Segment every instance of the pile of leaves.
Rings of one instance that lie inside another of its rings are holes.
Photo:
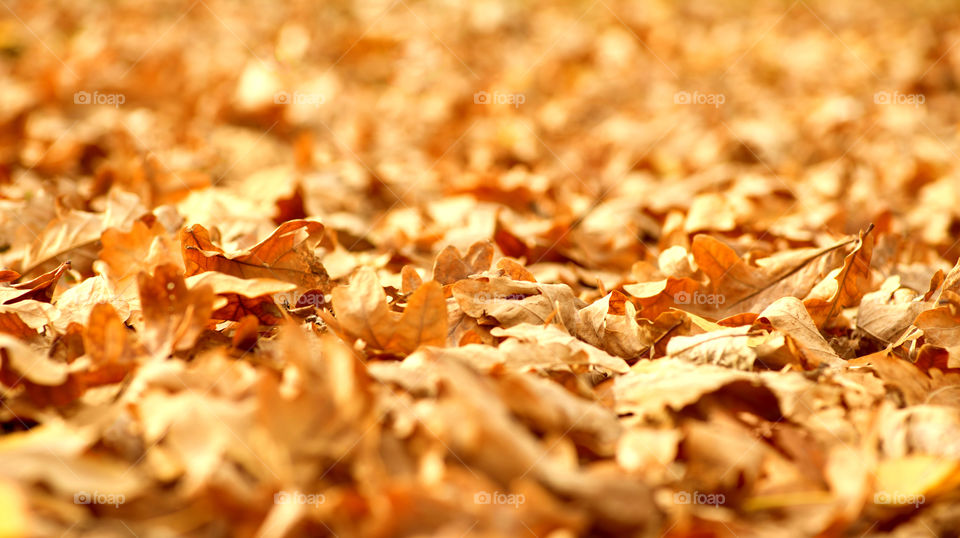
[[[10,2],[0,23],[0,536],[732,536],[953,535],[960,526],[960,273],[959,12],[944,3],[778,2],[738,3],[482,1],[470,2],[122,2],[105,5],[52,1]]]

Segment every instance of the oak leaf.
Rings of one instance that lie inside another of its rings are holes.
[[[758,319],[769,322],[772,327],[789,336],[800,345],[813,366],[827,365],[834,366],[843,364],[838,355],[820,333],[813,320],[801,301],[794,297],[785,297],[776,301],[766,308],[759,314]]]
[[[859,305],[856,318],[856,322],[858,327],[885,344],[890,344],[897,341],[932,303],[927,302],[922,295],[911,289],[901,286],[901,280],[899,276],[891,276],[881,285],[879,290],[864,294]]]
[[[0,305],[0,332],[4,332],[23,338],[35,336],[39,330],[59,317],[59,311],[51,305],[44,302],[29,300],[19,300],[18,302],[8,305]]]
[[[99,239],[102,231],[110,227],[122,226],[146,211],[137,196],[120,191],[111,191],[103,212],[95,213],[58,207],[58,215],[38,234],[21,262],[20,272],[26,274],[38,266],[52,259],[64,257],[69,252],[86,247],[93,247]],[[78,258],[73,263],[78,266],[82,259]]]
[[[59,314],[53,320],[54,328],[60,332],[65,332],[70,323],[86,324],[92,310],[98,303],[111,303],[124,321],[130,316],[132,305],[118,296],[118,291],[112,283],[102,275],[98,275],[86,279],[61,293],[53,302]]]
[[[572,336],[553,325],[541,326],[523,323],[507,328],[497,327],[490,331],[495,336],[508,338],[497,347],[505,357],[509,367],[519,369],[541,369],[568,368],[574,372],[585,372],[592,368],[608,374],[624,373],[630,370],[623,358],[613,356]]]
[[[486,271],[490,268],[493,257],[493,245],[489,242],[479,242],[472,245],[464,256],[452,245],[445,248],[438,254],[433,267],[433,278],[441,284],[446,285],[466,278],[472,275]]]
[[[63,274],[70,269],[71,263],[67,261],[50,271],[28,281],[14,284],[9,286],[0,286],[0,304],[11,304],[25,300],[35,300],[50,303],[58,282]]]
[[[210,286],[216,294],[227,303],[223,305],[216,304],[216,309],[212,314],[212,319],[239,321],[251,314],[262,323],[272,325],[278,324],[284,316],[275,300],[280,297],[286,298],[290,296],[293,300],[288,302],[297,303],[297,295],[291,293],[297,288],[295,284],[267,278],[240,278],[215,271],[208,271],[185,278],[188,289],[203,286]]]
[[[386,294],[380,285],[375,271],[369,268],[363,268],[354,275],[349,285],[335,288],[332,293],[333,308],[336,315],[335,322],[341,332],[351,341],[362,340],[373,350],[387,354],[404,355],[411,353],[423,345],[444,346],[447,336],[447,309],[441,285],[434,281],[425,282],[408,298],[406,306],[401,315],[389,310],[386,301]]]
[[[326,272],[315,253],[315,248],[325,239],[323,224],[310,220],[293,220],[281,224],[270,236],[246,251],[228,255],[211,241],[209,232],[201,225],[194,225],[182,230],[180,236],[182,252],[187,276],[192,276],[205,271],[216,271],[242,278],[268,278],[294,283],[301,289],[329,289],[330,283]]]
[[[137,278],[144,323],[142,340],[144,344],[155,357],[164,357],[174,351],[186,350],[191,348],[197,340],[209,321],[214,308],[215,293],[211,285],[203,285],[188,289],[183,276],[176,265],[165,264],[157,267],[154,274],[140,273]]]
[[[507,327],[523,323],[540,324],[551,322],[560,324],[565,330],[574,331],[578,323],[577,312],[578,302],[569,286],[562,284],[542,284],[534,282],[517,281],[504,277],[477,276],[456,282],[451,288],[453,296],[460,307],[466,314],[487,324],[498,324]]]
[[[169,236],[165,228],[153,214],[148,214],[133,223],[129,230],[118,228],[110,228],[104,231],[100,238],[102,248],[98,256],[106,266],[104,273],[114,281],[125,280],[125,277],[132,277],[141,271],[151,272],[158,264],[169,263],[182,267],[183,263],[182,258],[177,253],[178,246],[175,238]]]
[[[79,373],[70,374],[79,377],[84,387],[89,387],[119,382],[137,365],[136,360],[144,351],[131,330],[126,327],[117,312],[110,304],[100,303],[92,309],[89,320],[83,334],[83,342],[85,353],[91,360],[90,367]]]
[[[629,359],[635,359],[650,348],[655,341],[655,331],[653,322],[645,320],[638,322],[636,309],[623,293],[614,291],[584,308],[578,311],[579,322],[576,334],[582,340],[614,355]]]
[[[870,264],[874,245],[874,237],[871,233],[873,225],[861,232],[854,248],[845,258],[842,266],[831,273],[822,285],[818,285],[803,302],[819,328],[828,324],[846,308],[856,305],[869,289],[871,278]]]

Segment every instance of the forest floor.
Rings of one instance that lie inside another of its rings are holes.
[[[0,14],[0,536],[445,536],[957,536],[960,513],[960,10],[948,2],[780,1],[685,2],[474,0],[65,2],[6,0]]]

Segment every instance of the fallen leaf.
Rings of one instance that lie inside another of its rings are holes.
[[[466,278],[472,275],[486,271],[490,268],[493,257],[493,245],[487,242],[473,244],[465,255],[461,255],[459,251],[453,246],[448,246],[438,254],[433,269],[433,278],[441,284],[446,285]]]
[[[509,328],[494,327],[491,332],[494,336],[509,338],[498,346],[506,356],[508,365],[514,368],[549,368],[551,364],[571,368],[575,371],[585,371],[589,366],[607,373],[624,373],[630,370],[625,361],[579,340],[553,325],[541,326],[529,324],[519,324]]]
[[[216,271],[241,278],[268,278],[294,283],[301,289],[329,289],[329,279],[314,251],[315,247],[324,240],[323,225],[316,221],[302,220],[292,220],[282,224],[267,238],[245,252],[237,253],[229,256],[211,242],[209,232],[198,224],[182,230],[180,237],[187,277],[206,271]]]
[[[69,270],[71,266],[70,262],[64,262],[60,266],[29,281],[6,286],[0,287],[0,304],[8,305],[26,300],[35,300],[50,303],[58,282],[64,273]]]
[[[142,342],[155,357],[164,357],[172,352],[190,349],[197,340],[209,321],[214,308],[215,292],[211,286],[203,285],[188,289],[178,267],[169,264],[158,266],[154,274],[139,273],[138,285],[143,311],[144,324]]]
[[[389,353],[404,354],[411,353],[421,346],[443,346],[446,340],[447,330],[447,309],[441,285],[435,281],[429,281],[420,286],[410,297],[401,316],[391,328],[392,333],[387,339],[383,349]]]
[[[434,281],[425,282],[408,298],[404,312],[399,315],[389,311],[386,301],[386,295],[374,271],[364,267],[354,276],[349,285],[335,288],[332,293],[336,324],[351,341],[361,340],[372,349],[387,354],[406,355],[425,345],[443,346],[447,338],[447,309],[441,285]]]
[[[503,277],[479,277],[459,281],[452,285],[452,293],[459,306],[466,314],[483,322],[491,322],[507,327],[525,323],[530,324],[543,324],[554,320],[567,330],[575,330],[578,322],[576,301],[570,288],[562,284],[549,285],[523,281],[516,281]]]
[[[820,333],[802,301],[793,297],[785,297],[776,301],[761,312],[758,318],[769,322],[775,329],[789,336],[801,345],[812,366],[828,365],[837,366],[843,363]]]
[[[804,304],[819,328],[827,324],[844,309],[857,304],[869,288],[871,275],[870,265],[874,242],[874,236],[870,234],[873,228],[871,224],[865,231],[861,232],[855,247],[845,258],[842,267],[832,272],[824,282],[825,285],[814,288],[809,297],[804,300]]]

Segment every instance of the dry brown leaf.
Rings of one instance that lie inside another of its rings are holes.
[[[402,283],[401,290],[404,294],[412,294],[422,283],[422,279],[413,267],[405,265],[401,272]]]
[[[0,332],[5,332],[25,339],[36,335],[45,325],[50,324],[59,317],[59,311],[54,307],[44,302],[29,300],[18,300],[18,302],[8,305],[0,305]]]
[[[812,366],[817,367],[821,365],[837,366],[843,363],[820,333],[806,309],[802,301],[794,297],[785,297],[776,301],[761,312],[758,318],[769,322],[772,327],[789,336],[800,345]]]
[[[295,284],[267,278],[240,278],[214,271],[208,271],[185,278],[187,288],[210,286],[217,296],[226,301],[225,305],[215,304],[216,309],[210,316],[214,319],[239,321],[247,316],[251,315],[266,325],[277,325],[284,317],[277,303],[284,300],[296,306],[301,296],[292,292],[298,288]]]
[[[629,368],[625,361],[579,340],[553,325],[541,326],[530,324],[518,324],[508,328],[495,327],[491,332],[494,336],[508,338],[498,346],[506,357],[507,365],[516,369],[549,369],[559,367],[571,368],[575,372],[587,371],[591,367],[608,374],[628,372]]]
[[[452,294],[460,308],[468,315],[479,320],[483,324],[498,324],[508,327],[524,323],[535,324],[556,323],[570,331],[574,331],[578,323],[577,310],[578,305],[570,287],[562,284],[541,284],[533,282],[516,281],[503,277],[488,277],[484,276],[461,280],[452,285]]]
[[[4,361],[0,370],[3,375],[3,381],[6,386],[13,387],[19,385],[21,381],[26,380],[37,384],[51,386],[59,385],[65,382],[68,376],[67,365],[51,359],[14,337],[6,334],[0,334],[0,355]]]
[[[679,359],[666,358],[653,361],[641,361],[632,366],[628,374],[615,379],[612,392],[616,405],[615,410],[619,415],[630,414],[631,421],[641,422],[647,418],[658,418],[672,411],[678,411],[686,406],[694,403],[703,396],[735,382],[750,382],[752,376],[748,373],[711,365],[699,365]]]
[[[944,347],[951,347],[960,345],[960,295],[949,290],[943,290],[938,301],[939,306],[919,313],[914,321],[914,325],[921,330],[926,341],[932,344]]]
[[[910,362],[896,357],[884,351],[847,361],[851,365],[869,367],[887,385],[888,391],[895,392],[897,398],[901,398],[908,405],[913,405],[930,403],[933,397],[941,398],[944,403],[951,403],[956,406],[960,401],[960,394],[957,393],[956,386],[960,385],[960,373],[955,371],[949,372],[941,372],[937,370],[922,371],[917,366]]]
[[[674,336],[667,345],[667,352],[670,357],[701,363],[719,365],[741,370],[751,370],[758,354],[756,347],[767,340],[762,334],[752,330],[750,326],[721,329],[694,336]]]
[[[86,355],[90,358],[91,366],[79,374],[71,373],[77,376],[84,387],[89,387],[120,382],[136,365],[136,359],[145,353],[131,330],[126,327],[114,308],[108,304],[98,304],[92,310],[86,328],[83,333],[83,344]]]
[[[471,246],[467,253],[463,256],[454,246],[448,246],[438,254],[433,269],[433,278],[441,284],[446,285],[466,278],[472,275],[486,271],[490,268],[494,252],[493,245],[489,242],[480,242]]]
[[[92,310],[99,303],[110,303],[119,314],[122,319],[126,320],[135,306],[120,298],[116,289],[102,274],[86,279],[63,292],[55,299],[54,304],[58,312],[53,321],[54,328],[61,333],[66,332],[68,326],[72,323],[86,324]]]
[[[678,308],[689,304],[691,298],[697,293],[701,286],[697,281],[689,278],[678,278],[670,277],[664,280],[624,285],[624,290],[635,298],[641,316],[646,319],[652,320],[674,308]]]
[[[86,247],[92,247],[99,239],[102,231],[110,227],[121,226],[146,211],[136,196],[113,190],[102,213],[94,213],[58,207],[59,214],[57,218],[49,223],[46,229],[40,232],[25,255],[19,267],[20,272],[26,274],[48,261],[66,256],[69,252]],[[84,255],[71,260],[75,267],[88,267],[92,259]]]
[[[420,286],[409,298],[401,317],[389,328],[392,332],[385,342],[384,351],[402,355],[411,353],[421,346],[442,346],[446,343],[447,331],[447,310],[442,287],[437,281],[429,281]]]
[[[758,267],[749,266],[728,246],[708,236],[698,235],[693,241],[691,253],[697,265],[710,281],[709,289],[700,291],[702,299],[698,299],[694,292],[685,297],[685,303],[695,307],[702,302],[701,312],[712,315],[717,319],[735,314],[750,312],[757,313],[777,299],[784,296],[805,297],[817,281],[833,265],[833,259],[841,248],[847,246],[851,241],[842,241],[826,248],[791,252],[779,257],[772,256],[758,261]]]
[[[658,335],[652,322],[636,321],[637,311],[622,293],[613,291],[602,299],[578,311],[580,323],[577,327],[576,336],[588,343],[615,355],[628,359],[638,358],[653,345]]]
[[[178,246],[174,237],[169,236],[160,221],[153,214],[148,214],[134,222],[128,232],[118,228],[110,228],[104,231],[100,238],[102,246],[99,256],[106,266],[105,275],[116,281],[124,281],[142,271],[152,273],[156,266],[162,264],[173,264],[183,268],[183,259],[178,254]]]
[[[497,378],[498,388],[502,398],[511,411],[538,433],[567,436],[576,444],[583,447],[600,456],[608,457],[614,454],[622,429],[613,412],[599,404],[574,396],[560,386],[546,379],[527,375],[507,374]]]
[[[138,285],[143,313],[144,324],[142,342],[155,357],[163,357],[174,351],[188,350],[194,345],[210,319],[214,308],[215,293],[212,287],[204,285],[188,289],[182,274],[177,266],[166,264],[157,267],[153,276],[141,272],[138,277]]]
[[[294,220],[283,223],[268,237],[247,251],[229,256],[211,242],[209,232],[200,225],[194,225],[181,231],[180,240],[187,277],[206,271],[216,271],[242,278],[268,278],[294,283],[302,290],[317,289],[328,290],[330,283],[326,272],[316,255],[315,248],[325,239],[323,226],[320,222],[305,220]]]
[[[35,300],[50,303],[58,282],[64,273],[69,270],[71,266],[70,262],[64,262],[56,268],[29,281],[0,287],[0,304],[7,305],[26,300]]]
[[[384,349],[386,344],[385,337],[391,336],[393,319],[387,307],[385,293],[381,287],[375,271],[364,267],[352,277],[348,286],[337,287],[332,292],[332,302],[337,324],[353,341],[359,339],[375,349]]]
[[[864,294],[859,306],[857,314],[857,326],[882,342],[888,344],[895,342],[906,332],[922,312],[930,306],[921,295],[911,289],[900,286],[900,279],[897,275],[887,279],[878,291]]]
[[[818,285],[803,302],[819,328],[827,325],[846,308],[856,305],[869,289],[871,277],[870,265],[875,237],[871,233],[872,225],[859,234],[858,242],[852,251],[845,257],[843,265],[828,276],[823,285]]]
[[[443,346],[447,338],[447,309],[441,286],[434,281],[424,283],[410,297],[402,314],[398,315],[388,310],[385,294],[374,271],[366,267],[353,276],[349,285],[335,288],[332,292],[336,326],[352,341],[361,340],[374,351],[395,355],[406,355],[425,345]]]

